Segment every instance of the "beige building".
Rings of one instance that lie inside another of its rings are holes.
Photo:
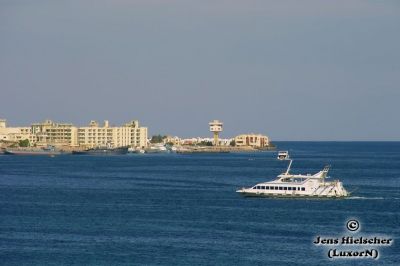
[[[238,136],[237,136],[234,138],[236,147],[237,146],[248,146],[256,148],[261,148],[269,145],[269,138],[266,136],[259,134],[243,134]]]
[[[178,137],[176,136],[174,137],[172,136],[168,136],[163,140],[164,144],[171,143],[176,146],[178,146],[182,144],[182,140]]]
[[[35,143],[36,141],[36,137],[31,131],[31,127],[7,127],[7,123],[5,119],[0,119],[0,140],[8,142],[19,142],[17,141],[28,139],[31,143]]]
[[[103,146],[120,147],[124,146],[143,147],[147,146],[147,127],[139,127],[139,122],[134,120],[122,126],[116,127],[110,127],[108,121],[105,121],[103,126],[99,126],[97,122],[93,121],[86,127],[77,127],[70,123],[56,123],[50,120],[47,120],[41,123],[35,123],[28,127],[7,127],[6,120],[0,118],[0,140],[12,142],[17,142],[20,140],[29,139],[30,145],[45,146],[49,145],[75,147],[79,146],[86,147],[96,147]]]
[[[37,138],[36,145],[39,146],[53,145],[54,146],[69,146],[71,147],[78,146],[77,138],[78,128],[70,123],[56,123],[50,120],[47,120],[41,123],[35,123],[31,125],[31,131]]]
[[[136,119],[122,126],[116,127],[110,127],[107,119],[101,127],[96,121],[91,121],[87,127],[80,127],[78,130],[78,142],[80,146],[91,147],[107,146],[116,147],[130,146],[133,147],[140,147],[142,148],[147,146],[147,127],[139,127],[139,123]]]

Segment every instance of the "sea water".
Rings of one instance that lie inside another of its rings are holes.
[[[400,231],[400,142],[278,142],[278,150],[289,150],[291,157],[295,159],[292,168],[293,173],[313,173],[322,169],[326,163],[333,165],[329,175],[342,181],[346,189],[353,192],[351,198],[340,200],[246,198],[235,192],[239,188],[270,180],[286,170],[287,162],[276,160],[276,152],[213,154],[143,154],[105,157],[64,155],[54,157],[36,156],[0,156],[0,265],[320,265],[328,263],[335,265],[400,265],[399,237]],[[346,221],[353,218],[360,222],[362,232],[366,234],[391,236],[394,240],[393,246],[380,248],[380,260],[364,259],[345,259],[329,260],[326,255],[327,249],[314,245],[315,236],[339,236],[346,233]]]

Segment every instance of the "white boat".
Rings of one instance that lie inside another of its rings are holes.
[[[159,143],[161,144],[154,144],[150,146],[146,149],[145,150],[146,153],[165,153],[169,152],[167,148],[163,144]]]
[[[141,154],[145,153],[145,150],[138,147],[134,148],[136,147],[131,147],[129,148],[128,149],[128,154],[135,154],[139,153]]]
[[[235,191],[245,196],[268,197],[275,197],[298,198],[306,197],[321,198],[341,198],[349,196],[350,194],[343,186],[342,182],[338,180],[330,181],[331,182],[326,181],[327,176],[330,166],[326,166],[324,169],[313,175],[309,174],[304,175],[300,174],[291,174],[290,170],[293,160],[290,159],[289,165],[285,173],[278,175],[277,179],[269,182],[260,183],[250,188],[243,188]],[[289,158],[288,152],[286,158]]]
[[[289,155],[288,151],[279,151],[278,154],[277,159],[280,160],[287,160],[289,159]]]

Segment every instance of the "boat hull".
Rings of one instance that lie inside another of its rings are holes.
[[[5,150],[4,153],[5,155],[9,155],[26,156],[50,156],[63,154],[61,152],[57,151],[21,151]]]
[[[146,152],[144,153],[151,153],[149,154],[158,153],[169,153],[169,151],[167,150],[155,150],[149,149],[144,151]]]
[[[247,197],[251,197],[272,198],[283,198],[290,199],[288,198],[299,199],[318,199],[316,198],[325,199],[341,199],[346,198],[350,196],[350,194],[346,195],[347,196],[341,195],[316,195],[296,194],[280,194],[262,193],[258,193],[244,192],[239,190],[235,192],[242,194],[242,196]]]
[[[93,155],[97,156],[97,155],[101,156],[118,155],[124,155],[128,153],[128,148],[117,148],[113,149],[95,149],[80,151],[73,151],[72,154],[75,155]]]

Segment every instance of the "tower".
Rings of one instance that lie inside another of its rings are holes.
[[[6,128],[6,120],[4,119],[0,119],[0,128]]]
[[[214,145],[217,146],[219,145],[219,133],[222,132],[223,123],[217,120],[213,120],[213,121],[209,123],[210,131],[213,132],[214,136]]]

